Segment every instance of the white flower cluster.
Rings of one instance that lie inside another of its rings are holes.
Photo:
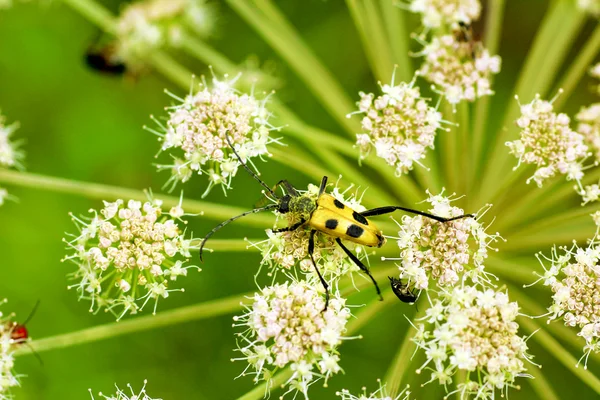
[[[409,10],[413,12],[421,14],[423,25],[427,28],[438,28],[445,25],[452,25],[459,22],[469,24],[473,21],[479,19],[481,8],[480,0],[412,0],[409,5]]]
[[[0,114],[0,168],[14,168],[21,169],[23,168],[22,161],[24,157],[23,152],[19,150],[20,143],[12,141],[11,137],[18,128],[20,124],[16,122],[9,125],[7,124],[5,115]],[[11,198],[6,189],[0,187],[0,206],[4,204],[5,200]]]
[[[82,298],[91,300],[90,311],[97,311],[103,308],[111,312],[119,319],[129,312],[133,314],[142,310],[149,301],[154,300],[154,314],[160,297],[167,298],[171,291],[184,289],[168,289],[168,279],[174,281],[180,276],[186,276],[189,268],[201,270],[196,266],[185,264],[190,256],[190,249],[198,248],[191,245],[192,239],[186,239],[177,222],[184,213],[180,206],[173,207],[167,215],[161,211],[161,201],[155,200],[143,203],[131,200],[125,204],[121,199],[114,202],[104,202],[104,207],[99,214],[92,210],[94,215],[89,220],[72,217],[80,232],[78,236],[71,235],[75,238],[67,243],[74,252],[65,258],[75,263],[79,269],[72,274],[72,279],[78,281],[69,288],[76,288]]]
[[[19,381],[13,371],[14,365],[14,351],[16,347],[26,339],[15,334],[15,328],[21,327],[13,321],[14,314],[6,316],[0,311],[0,400],[9,400],[13,398],[9,391],[11,388],[19,385]],[[0,304],[7,303],[5,298]]]
[[[575,117],[575,119],[578,123],[576,131],[584,136],[584,140],[589,149],[593,151],[594,160],[600,163],[600,103],[596,103],[587,107],[583,107]]]
[[[456,392],[461,394],[461,398],[467,398],[471,395],[478,399],[496,399],[496,388],[503,394],[506,388],[514,386],[515,377],[524,376],[527,345],[525,339],[518,335],[518,325],[515,321],[519,310],[517,302],[510,302],[507,294],[490,290],[481,291],[468,286],[454,288],[448,291],[441,291],[439,298],[435,299],[421,321],[427,322],[418,324],[416,334],[413,340],[419,348],[423,350],[427,359],[416,373],[421,373],[424,368],[431,371],[430,382],[436,381],[445,386],[452,382],[452,377],[459,369],[466,372],[465,381],[457,385]]]
[[[577,0],[577,4],[578,8],[596,17],[600,16],[600,0]]]
[[[311,228],[298,228],[291,232],[281,232],[277,233],[267,230],[268,240],[251,244],[261,251],[262,256],[261,265],[265,265],[275,272],[281,269],[288,270],[297,265],[306,274],[309,281],[317,285],[321,285],[307,250]],[[356,265],[337,244],[334,237],[327,235],[316,235],[315,240],[314,256],[315,262],[326,281],[333,285],[343,276],[361,270]],[[350,208],[358,212],[364,211],[365,207],[360,204],[360,199],[354,195],[345,195],[350,188],[341,193],[336,186],[330,194]],[[347,242],[345,245],[356,254],[358,258],[364,260],[367,256],[367,250],[362,246]],[[310,184],[305,193],[316,200],[319,190],[317,186]],[[299,221],[298,217],[291,212],[286,215],[288,227]]]
[[[160,399],[154,399],[147,395],[145,388],[147,384],[147,380],[144,380],[144,384],[141,390],[136,394],[129,383],[127,386],[130,390],[131,394],[126,393],[117,386],[115,385],[117,392],[113,395],[106,395],[100,392],[99,395],[106,400],[162,400]],[[94,397],[92,393],[91,389],[89,390],[92,400],[94,400]]]
[[[491,244],[500,238],[498,234],[492,235],[486,233],[485,228],[476,218],[465,218],[445,223],[439,222],[423,216],[407,216],[402,216],[397,239],[397,244],[400,250],[400,258],[384,258],[399,261],[400,279],[407,279],[410,285],[422,290],[429,288],[432,279],[438,287],[453,286],[459,284],[467,277],[474,283],[486,286],[490,284],[484,265]],[[428,192],[429,196],[427,201],[431,206],[430,213],[444,217],[452,217],[465,214],[463,210],[451,205],[452,199],[441,195],[433,195]],[[486,211],[485,209],[478,217]]]
[[[242,316],[234,317],[235,326],[244,327],[244,332],[237,334],[240,338],[239,350],[244,356],[234,360],[244,360],[249,363],[242,375],[250,374],[255,376],[254,381],[264,380],[269,381],[276,370],[289,366],[294,373],[285,385],[289,388],[286,393],[295,392],[301,393],[308,399],[307,391],[310,385],[320,379],[324,379],[326,385],[328,377],[341,371],[338,354],[336,349],[344,337],[347,322],[351,315],[350,311],[345,305],[345,299],[335,295],[330,299],[328,308],[324,312],[325,302],[322,293],[306,282],[287,282],[262,289],[260,293],[254,294],[253,303]]]
[[[500,71],[501,61],[500,56],[490,56],[488,50],[470,41],[459,40],[456,35],[451,34],[438,37],[433,37],[430,43],[426,44],[421,54],[426,58],[418,73],[434,85],[441,91],[448,102],[454,105],[464,100],[471,102],[481,97],[493,94],[490,83],[491,74],[496,74]]]
[[[179,45],[182,35],[187,31],[203,36],[207,36],[213,31],[215,18],[214,9],[204,0],[142,0],[127,5],[122,11],[118,18],[116,28],[116,57],[120,60],[125,62],[131,67],[135,68],[143,65],[143,60],[154,50],[167,46],[175,46]]]
[[[400,176],[413,169],[414,163],[421,164],[421,160],[425,158],[426,148],[433,148],[436,132],[441,126],[442,115],[435,108],[430,106],[428,100],[421,97],[419,88],[414,86],[414,82],[408,84],[403,82],[395,86],[392,78],[392,84],[381,87],[383,94],[377,97],[371,93],[367,94],[360,92],[361,99],[357,104],[359,109],[358,113],[363,114],[362,123],[363,133],[357,134],[356,143],[360,150],[360,156],[363,160],[370,152],[373,147],[378,157],[382,158],[390,165],[396,167],[396,175]]]
[[[545,286],[549,286],[554,294],[552,298],[553,304],[548,308],[550,320],[554,320],[562,317],[566,326],[580,328],[578,335],[584,338],[586,342],[584,349],[585,364],[591,352],[600,353],[600,268],[599,264],[600,258],[600,242],[596,236],[586,248],[579,248],[575,244],[570,248],[553,248],[550,258],[538,256],[545,272],[537,282],[542,281]],[[550,268],[546,267],[544,260],[550,263]]]
[[[540,188],[545,180],[559,174],[565,174],[568,180],[575,180],[579,183],[583,176],[583,169],[582,162],[588,155],[588,147],[585,143],[583,135],[573,131],[569,126],[570,118],[564,113],[557,114],[553,112],[552,102],[542,100],[537,96],[531,103],[520,106],[521,112],[520,118],[516,121],[517,125],[521,130],[520,139],[506,143],[511,153],[519,159],[516,169],[523,163],[536,165],[537,169],[534,174],[528,179],[527,184],[533,179]]]
[[[178,182],[186,182],[195,173],[199,175],[206,174],[209,181],[205,196],[214,185],[221,185],[224,191],[230,187],[231,181],[236,174],[240,165],[226,139],[226,132],[243,161],[255,168],[251,159],[268,155],[267,145],[275,141],[269,135],[274,128],[268,124],[269,113],[265,107],[267,99],[259,100],[252,95],[240,93],[232,87],[239,76],[228,81],[220,81],[214,78],[211,88],[204,82],[201,86],[201,90],[186,97],[182,103],[171,108],[166,127],[161,126],[162,132],[157,132],[162,142],[161,151],[172,151],[173,164],[159,166],[160,169],[171,169],[172,175],[169,181],[174,186]]]
[[[383,385],[379,379],[378,381],[379,385],[379,389],[373,392],[368,395],[365,387],[362,388],[363,392],[357,396],[352,394],[348,390],[344,389],[341,391],[336,393],[336,395],[341,397],[341,400],[409,400],[410,395],[409,386],[402,390],[396,397],[392,398],[387,392],[385,385]]]

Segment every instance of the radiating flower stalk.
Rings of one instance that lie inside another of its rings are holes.
[[[528,254],[521,270],[534,271],[533,254],[556,244],[549,257],[542,257],[544,272],[540,274],[551,320],[562,318],[569,331],[559,338],[564,342],[574,342],[578,335],[585,340],[582,362],[585,367],[597,362],[600,351],[598,236],[600,187],[596,165],[600,152],[598,103],[582,105],[578,114],[568,115],[545,93],[559,78],[560,68],[547,66],[540,55],[559,62],[575,38],[554,42],[546,37],[535,40],[522,76],[540,75],[516,87],[522,102],[503,118],[512,128],[483,120],[489,113],[487,98],[494,95],[493,79],[502,67],[497,44],[477,41],[472,26],[487,12],[485,41],[499,37],[501,16],[487,11],[478,0],[406,0],[396,9],[366,1],[348,2],[366,12],[352,16],[367,45],[376,48],[374,64],[397,57],[398,48],[411,48],[421,64],[416,71],[398,71],[407,81],[397,80],[395,70],[390,83],[380,83],[380,93],[359,92],[355,109],[341,87],[271,1],[233,2],[229,4],[286,60],[336,120],[348,116],[341,124],[352,136],[352,141],[309,125],[269,96],[234,86],[239,78],[225,56],[202,41],[215,29],[209,1],[139,1],[123,9],[116,24],[106,20],[91,7],[80,7],[76,10],[115,33],[114,55],[134,71],[152,67],[187,89],[190,74],[162,51],[178,47],[204,62],[211,58],[231,75],[202,82],[186,95],[168,92],[175,102],[152,130],[160,140],[159,167],[172,173],[165,186],[171,189],[188,181],[200,182],[205,194],[218,185],[227,193],[236,193],[236,176],[242,166],[226,139],[252,171],[258,175],[260,159],[273,169],[281,163],[315,178],[291,137],[314,149],[313,157],[331,177],[339,172],[336,162],[383,193],[405,193],[393,190],[397,184],[428,204],[410,204],[403,198],[396,203],[447,218],[472,213],[476,216],[443,223],[421,215],[397,216],[397,231],[384,229],[388,242],[374,258],[372,249],[346,241],[351,251],[369,267],[381,268],[380,259],[394,262],[401,285],[419,294],[424,317],[408,321],[414,326],[402,344],[414,346],[425,361],[419,368],[410,357],[398,360],[402,368],[392,365],[376,392],[348,390],[333,392],[344,400],[404,400],[421,395],[400,387],[439,384],[447,397],[487,399],[519,395],[518,389],[535,373],[533,387],[539,398],[555,398],[543,390],[554,390],[537,369],[529,352],[528,340],[546,342],[535,335],[527,338],[519,328],[526,315],[502,284],[505,279],[527,284],[522,274],[496,267],[499,262]],[[314,251],[316,264],[330,286],[331,297],[326,310],[323,288],[308,253],[308,226],[289,232],[274,232],[275,228],[298,222],[298,215],[274,213],[271,229],[258,233],[247,248],[261,251],[255,265],[257,288],[234,320],[241,376],[252,376],[257,386],[242,399],[260,398],[282,387],[283,398],[315,398],[311,385],[337,385],[340,372],[355,377],[355,367],[345,364],[343,341],[353,338],[354,277],[363,274],[327,234],[318,233]],[[103,208],[85,217],[73,217],[79,232],[67,239],[69,253],[65,258],[78,266],[71,276],[80,298],[91,302],[91,311],[108,310],[118,319],[135,313],[169,295],[171,282],[193,270],[196,241],[185,233],[182,204],[166,212],[158,200],[105,201]],[[326,189],[343,205],[361,213],[370,191],[355,191],[346,177]],[[596,1],[551,5],[545,20],[577,25],[578,7],[596,16]],[[484,182],[491,168],[501,179],[502,196],[489,195],[471,183],[476,170]],[[414,17],[406,10],[418,14],[422,24],[411,37],[392,22]],[[100,397],[112,400],[152,400],[143,389]],[[495,214],[500,220],[514,208],[522,214],[503,225],[502,234],[488,232]],[[599,394],[600,382],[589,370],[574,374]],[[593,78],[600,78],[600,66],[575,65],[577,82],[587,69]],[[348,155],[370,163],[371,170],[343,162]],[[318,202],[318,187],[311,185],[300,194]],[[460,157],[471,170],[451,176]],[[498,165],[485,165],[493,151],[503,155]],[[586,245],[561,246],[573,239],[591,238]],[[270,147],[274,143],[290,144],[281,152]],[[470,157],[478,142],[482,157]],[[372,292],[366,309],[378,303]],[[502,2],[491,1],[490,10],[498,10]],[[73,3],[96,4],[91,0],[69,0]],[[273,137],[273,130],[281,130],[282,140]],[[379,174],[394,188],[383,187]],[[374,65],[391,72],[393,65]],[[206,218],[223,218],[215,211]],[[568,353],[559,344],[556,353]],[[472,140],[476,131],[485,137]],[[587,207],[577,210],[578,201]]]

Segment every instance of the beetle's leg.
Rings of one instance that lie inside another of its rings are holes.
[[[387,214],[391,213],[397,210],[401,210],[406,212],[423,216],[433,219],[440,222],[447,222],[459,219],[466,218],[476,218],[475,214],[466,214],[454,217],[447,218],[438,216],[428,213],[408,208],[397,206],[388,206],[384,207],[381,207],[365,211],[359,214],[365,217],[374,216]]]
[[[280,228],[272,230],[273,233],[277,233],[284,232],[293,231],[297,229],[307,222],[303,219],[298,222],[290,226],[282,228]]]
[[[320,186],[318,196],[321,196],[324,192],[326,188],[327,184],[328,178],[327,176],[323,176]]]
[[[325,290],[326,299],[325,304],[323,311],[327,311],[329,300],[330,295],[329,294],[329,287],[318,268],[314,258],[314,237],[317,231],[315,230],[311,230],[309,238],[308,251],[314,267],[321,282]]]
[[[353,262],[365,273],[369,276],[375,286],[377,293],[379,296],[381,301],[383,301],[383,297],[382,297],[380,289],[376,281],[369,271],[368,267],[361,262],[341,241],[340,238],[336,238],[336,241],[338,244]]]

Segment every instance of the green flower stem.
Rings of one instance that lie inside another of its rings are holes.
[[[539,278],[532,272],[542,269],[538,266],[538,261],[531,255],[527,260],[508,260],[494,255],[490,255],[486,264],[486,271],[490,272],[505,279],[524,285],[530,284]]]
[[[600,394],[600,379],[590,372],[582,367],[576,367],[577,360],[557,341],[549,334],[545,331],[540,329],[539,325],[532,320],[526,317],[519,317],[519,325],[524,328],[529,334],[535,333],[532,337],[532,339],[539,343],[548,353],[552,355],[583,382],[587,384],[592,389],[597,393]]]
[[[408,329],[396,354],[386,373],[384,380],[388,392],[393,399],[403,388],[402,383],[408,369],[412,363],[412,356],[416,348],[416,344],[411,340],[416,332],[416,329],[411,325]],[[424,316],[428,307],[422,305],[421,309],[412,319],[413,321]]]
[[[457,105],[457,117],[459,125],[457,128],[454,149],[456,153],[454,157],[457,162],[456,167],[456,178],[459,185],[459,189],[457,193],[465,196],[462,201],[467,209],[471,192],[470,189],[472,183],[470,179],[471,175],[469,171],[472,166],[473,159],[470,151],[466,150],[470,148],[470,144],[472,141],[472,137],[470,123],[470,103],[463,101]],[[463,175],[461,179],[460,175]]]
[[[380,6],[384,24],[387,31],[387,35],[391,49],[393,61],[397,66],[395,78],[399,81],[407,82],[411,80],[414,72],[409,55],[409,39],[410,35],[407,32],[403,11],[394,2],[386,0],[380,0]]]
[[[360,129],[354,120],[346,118],[346,114],[355,108],[353,103],[335,78],[333,74],[326,69],[314,54],[302,40],[300,36],[270,1],[262,0],[255,1],[255,6],[246,0],[227,0],[228,4],[258,32],[280,55],[304,81],[308,87],[330,113],[347,132],[351,136]]]
[[[538,32],[518,80],[515,91],[523,102],[531,102],[536,92],[547,91],[548,82],[552,82],[560,64],[582,26],[581,21],[581,13],[577,12],[574,3],[567,1],[554,0],[551,5]],[[512,122],[519,116],[519,107],[517,101],[512,101],[509,106],[502,124],[499,128],[490,158],[487,163],[488,167],[481,180],[481,184],[478,204],[486,204],[497,195],[500,187],[504,187],[503,181],[508,178],[507,169],[511,155],[508,152],[504,143],[508,140],[516,136],[517,128]],[[541,75],[545,81],[539,80]]]
[[[384,308],[397,302],[398,301],[385,301],[381,302],[374,299],[358,312],[356,318],[350,321],[347,325],[347,330],[344,336],[352,336],[365,325],[374,317],[380,313]],[[250,391],[236,399],[239,400],[258,400],[263,399],[268,392],[266,382],[262,382]],[[270,389],[276,388],[282,385],[292,377],[292,372],[289,367],[274,376],[271,380],[271,385]]]
[[[591,217],[579,219],[572,224],[564,225],[560,227],[554,227],[543,232],[538,232],[534,234],[516,234],[511,236],[506,244],[502,244],[501,251],[533,251],[544,250],[556,244],[567,244],[576,241],[584,241],[592,237],[596,229]]]
[[[472,157],[473,163],[472,162],[471,180],[476,181],[485,165],[484,154],[484,147],[487,143],[487,139],[486,131],[488,124],[489,105],[491,100],[489,96],[478,99],[475,105],[475,115],[473,127]],[[497,54],[502,28],[505,5],[505,0],[492,0],[488,2],[487,8],[484,38],[485,46],[492,55]],[[490,77],[490,83],[493,83],[493,77]]]
[[[534,366],[530,366],[527,371],[529,373],[533,376],[533,379],[528,379],[527,381],[537,395],[538,399],[551,400],[560,400],[549,381],[545,377],[540,367]]]
[[[234,76],[239,72],[241,68],[221,53],[210,46],[197,37],[188,34],[184,32],[179,40],[179,47],[204,63],[208,66],[212,66],[215,70],[222,74],[229,74]],[[265,77],[269,77],[265,73]]]
[[[388,45],[383,26],[383,23],[380,18],[376,2],[372,0],[345,0],[356,28],[357,28],[361,41],[372,71],[377,79],[383,82],[388,82],[392,75],[393,64],[391,50]]]
[[[60,193],[71,194],[92,199],[111,201],[118,199],[131,199],[143,201],[147,200],[147,195],[144,191],[113,186],[52,177],[37,174],[4,170],[0,170],[0,182],[16,186],[50,191]],[[224,220],[248,210],[241,208],[201,201],[183,199],[182,208],[187,212],[194,214],[203,213],[204,217],[217,220]],[[273,223],[273,217],[269,215],[254,214],[238,221],[249,226],[266,227],[271,227]],[[155,199],[163,200],[163,208],[168,209],[179,204],[180,198],[171,196],[153,195]]]
[[[600,50],[600,26],[597,26],[583,48],[578,54],[574,61],[570,66],[557,86],[554,91],[555,92],[562,88],[563,92],[554,103],[555,110],[561,110],[577,85],[580,80],[590,66]]]
[[[31,348],[38,353],[45,351],[60,349],[111,338],[186,322],[221,316],[231,314],[242,309],[241,302],[245,300],[247,296],[252,296],[253,292],[205,302],[172,310],[162,311],[156,315],[147,315],[111,323],[100,325],[90,328],[37,340],[31,341]],[[14,353],[18,355],[31,354],[31,350],[26,346],[21,346]]]
[[[210,239],[207,243],[205,251],[228,252],[237,252],[254,251],[258,251],[258,248],[250,245],[250,243],[257,243],[266,239],[262,238],[258,238],[256,239]]]
[[[62,0],[62,2],[70,6],[89,20],[97,25],[105,31],[109,33],[115,33],[115,18],[108,10],[93,0]]]
[[[446,132],[439,135],[439,148],[438,152],[441,162],[442,169],[445,173],[445,177],[446,187],[451,193],[454,192],[460,193],[458,186],[458,162],[456,159],[458,143],[457,137],[459,134],[456,126],[453,126],[450,132]],[[443,110],[444,119],[456,125],[458,122],[457,115],[452,109],[451,105],[444,101]]]

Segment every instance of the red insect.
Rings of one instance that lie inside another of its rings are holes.
[[[29,322],[35,313],[39,305],[39,300],[38,300],[26,320],[21,324],[14,322],[12,322],[11,338],[13,342],[17,343],[21,343],[25,341],[29,338],[29,334],[27,329],[25,325]]]

